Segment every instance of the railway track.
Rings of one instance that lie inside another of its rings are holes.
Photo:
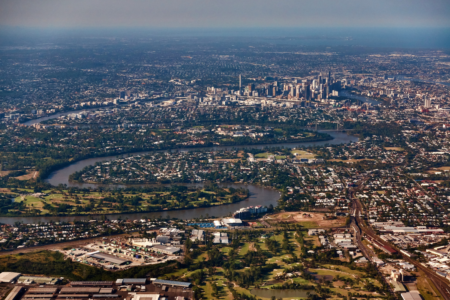
[[[362,206],[358,199],[352,198],[353,202],[355,205],[355,215],[354,213],[355,222],[361,231],[361,233],[358,238],[358,246],[362,245],[361,240],[362,234],[366,235],[379,243],[384,246],[388,246],[396,250],[402,255],[404,260],[414,265],[418,269],[419,269],[431,280],[445,300],[450,300],[450,288],[449,281],[445,278],[438,275],[433,271],[424,266],[423,265],[400,252],[396,247],[388,243],[387,243],[378,236],[371,227],[365,225],[363,221],[360,216],[360,212],[363,211]]]

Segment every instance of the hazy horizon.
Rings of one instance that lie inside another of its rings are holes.
[[[194,0],[185,1],[177,0],[155,1],[134,0],[130,1],[114,0],[87,0],[71,1],[49,0],[1,0],[0,13],[0,26],[13,26],[37,28],[197,28],[243,28],[344,27],[423,28],[450,27],[450,1],[446,0],[387,0],[371,1],[349,0],[318,0],[314,1],[298,0],[280,0],[276,2],[264,0],[230,0],[226,1]]]
[[[277,44],[287,44],[302,46],[351,46],[413,48],[450,48],[450,28],[245,28],[237,29],[223,28],[219,29],[193,28],[167,28],[163,29],[133,28],[85,28],[71,29],[61,28],[57,29],[15,28],[0,28],[0,46],[11,46],[26,45],[30,43],[49,43],[72,42],[79,39],[134,39],[143,42],[156,38],[217,38],[228,39],[232,42],[237,39],[245,39],[246,42],[251,43],[256,41]]]

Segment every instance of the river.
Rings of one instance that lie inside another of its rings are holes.
[[[223,184],[224,186],[243,187],[247,188],[250,193],[250,197],[243,201],[232,204],[212,207],[156,212],[131,213],[123,214],[115,214],[105,215],[109,219],[139,219],[144,217],[153,218],[161,217],[166,218],[192,219],[208,216],[222,217],[243,207],[259,205],[267,206],[271,205],[276,206],[280,195],[278,191],[272,189],[254,185],[240,184]],[[69,165],[50,174],[46,181],[55,187],[61,184],[71,187],[90,188],[104,187],[107,188],[121,188],[126,187],[119,185],[106,185],[69,182],[69,176],[76,171],[80,171],[87,166],[92,165],[98,162],[110,161],[124,156],[144,155],[153,151],[145,151],[130,154],[99,157],[82,160]],[[222,150],[235,149],[277,147],[291,148],[300,147],[307,147],[342,144],[354,142],[358,141],[358,138],[339,131],[324,131],[333,137],[333,140],[312,142],[256,145],[222,146],[178,149],[171,151],[215,150]],[[25,217],[2,217],[1,222],[7,224],[13,224],[17,221],[25,223],[33,223],[55,221],[69,221],[89,219],[95,218],[100,219],[102,215],[95,216],[47,216]],[[28,121],[24,124],[30,126],[41,122],[45,120],[53,119],[63,115],[74,113],[74,111],[61,113]],[[93,108],[85,110],[93,110],[99,108]]]
[[[250,193],[250,197],[240,202],[231,204],[211,207],[178,210],[154,212],[126,213],[122,214],[109,214],[105,215],[106,218],[111,220],[118,219],[137,219],[148,218],[152,219],[157,218],[167,218],[190,219],[206,217],[223,217],[243,207],[260,205],[267,206],[271,205],[276,206],[277,202],[280,197],[280,193],[276,190],[254,185],[238,184],[220,184],[223,186],[238,188],[242,187],[248,189]],[[91,215],[87,216],[46,216],[24,217],[1,217],[1,223],[8,224],[13,224],[18,221],[25,223],[30,223],[35,224],[41,222],[48,222],[52,221],[59,222],[63,221],[68,222],[79,220],[94,219],[102,219],[102,215]]]
[[[339,95],[342,96],[347,97],[351,99],[358,100],[363,102],[368,103],[372,105],[377,105],[381,103],[380,101],[373,99],[360,95],[356,95],[346,90],[343,90],[339,92]]]
[[[60,112],[42,117],[34,119],[32,119],[23,123],[23,125],[30,126],[40,123],[44,121],[58,118],[61,116],[66,116],[75,113],[86,111],[109,110],[118,106],[110,107],[99,107],[89,108],[77,110],[62,112]]]
[[[109,219],[140,219],[144,217],[153,218],[161,217],[166,218],[193,219],[208,216],[222,217],[243,207],[259,205],[267,206],[271,205],[276,206],[280,195],[278,191],[272,189],[254,185],[240,184],[221,184],[225,186],[242,187],[249,189],[250,197],[243,201],[237,203],[221,206],[168,211],[118,214],[105,215]],[[62,184],[72,187],[93,188],[99,187],[112,188],[120,188],[125,186],[92,184],[86,183],[77,183],[69,182],[69,178],[70,174],[81,170],[85,167],[100,162],[113,160],[122,155],[113,155],[115,156],[99,157],[82,160],[69,165],[50,174],[46,181],[55,186]],[[325,131],[333,137],[333,140],[316,142],[294,143],[259,145],[225,146],[220,146],[208,148],[199,148],[179,149],[179,151],[205,150],[209,149],[222,150],[237,148],[250,148],[279,147],[292,148],[301,146],[303,147],[322,146],[328,144],[338,144],[349,143],[358,141],[358,138],[347,134],[343,132],[333,131]],[[17,221],[25,223],[33,223],[55,221],[70,221],[90,219],[101,219],[102,215],[93,215],[91,216],[46,216],[24,217],[2,217],[1,222],[7,224],[13,224]],[[129,154],[130,155],[143,155],[152,151],[146,151]]]
[[[93,165],[98,162],[110,161],[120,157],[143,155],[153,152],[151,151],[145,151],[143,152],[137,152],[127,155],[117,155],[101,157],[97,157],[83,160],[74,163],[64,168],[58,170],[50,174],[46,181],[47,182],[55,186],[61,184],[74,187],[94,188],[100,186],[97,184],[79,183],[69,182],[69,176],[75,172],[80,171],[87,166]],[[332,145],[348,143],[359,141],[357,137],[349,135],[343,132],[335,131],[323,131],[332,136],[332,140],[325,141],[297,143],[268,144],[260,145],[221,146],[196,148],[184,148],[173,150],[172,151],[213,150],[223,150],[253,148],[262,149],[268,147],[282,147],[289,148],[302,147],[323,146],[328,144]]]

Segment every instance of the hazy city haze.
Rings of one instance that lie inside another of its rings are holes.
[[[193,0],[186,1],[176,0],[155,1],[89,0],[70,1],[48,0],[37,1],[31,0],[2,0],[0,10],[0,26],[59,28],[114,27],[175,28],[183,27],[206,28],[261,27],[446,27],[450,26],[450,1],[444,0],[387,0],[371,1],[349,0],[318,0],[314,1],[292,0],[269,1],[265,0],[248,0],[244,1],[232,0],[225,1]]]

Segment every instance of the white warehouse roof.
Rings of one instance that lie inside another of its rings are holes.
[[[10,283],[11,282],[17,278],[21,275],[21,273],[9,272],[3,272],[1,273],[0,274],[0,282]]]

